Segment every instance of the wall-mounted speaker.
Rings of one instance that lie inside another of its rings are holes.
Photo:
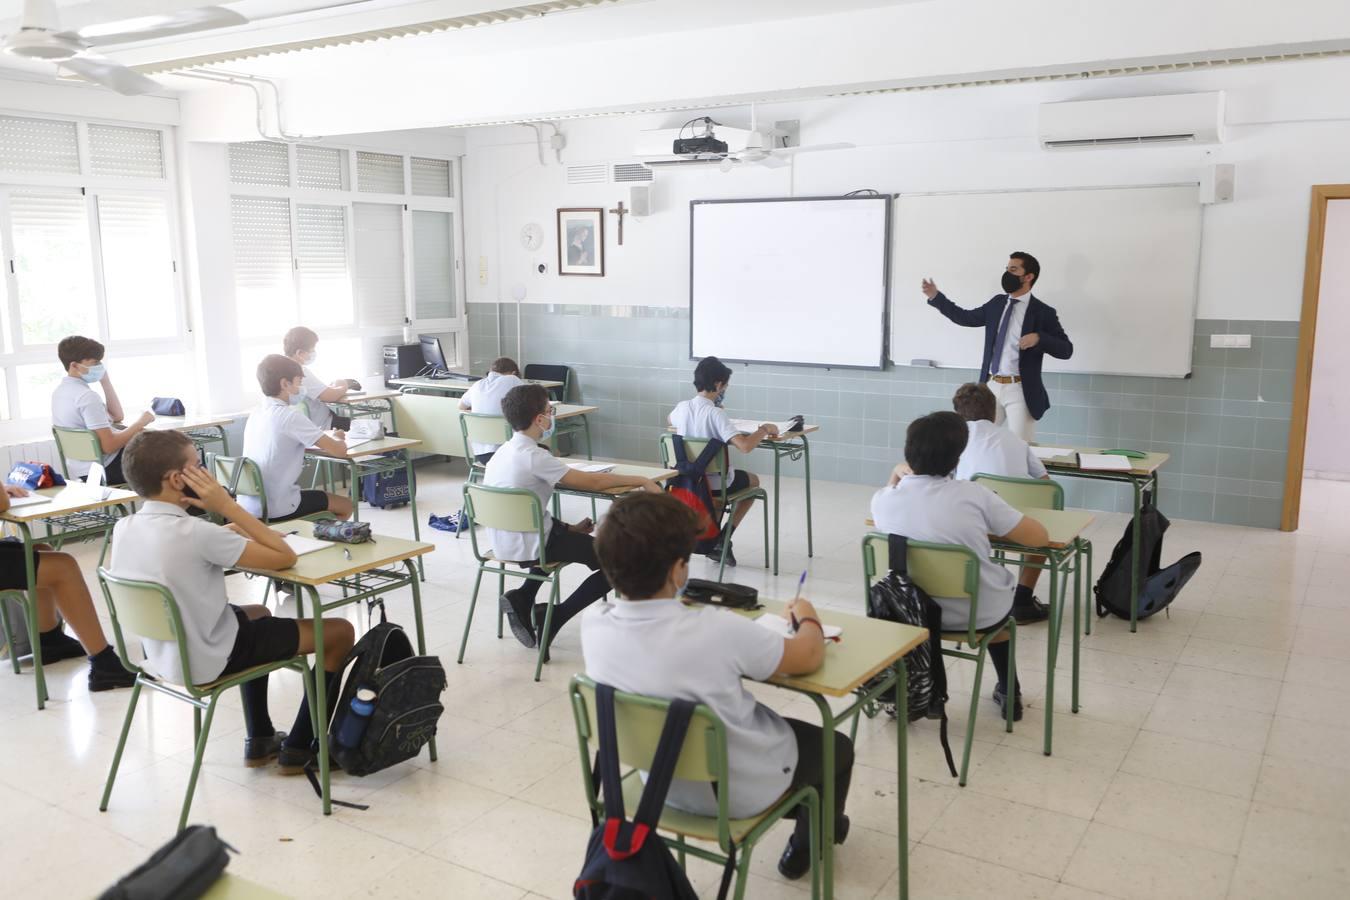
[[[1212,204],[1230,202],[1234,199],[1235,181],[1235,164],[1212,164],[1205,167],[1202,172],[1200,184],[1200,203],[1205,204]]]
[[[650,215],[652,211],[651,185],[630,185],[630,202],[631,214],[637,217],[644,217]]]

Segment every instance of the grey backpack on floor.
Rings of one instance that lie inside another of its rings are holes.
[[[6,659],[17,658],[21,659],[32,654],[27,625],[26,611],[22,602],[13,596],[4,596],[0,601],[5,604],[8,621],[13,638],[13,646],[6,645],[0,657]],[[58,627],[62,627],[65,621],[58,613]]]

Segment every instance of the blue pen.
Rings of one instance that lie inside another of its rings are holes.
[[[793,602],[794,603],[801,598],[802,589],[808,573],[805,569],[800,576],[796,593]],[[795,614],[790,612],[790,617],[794,632],[798,630],[799,626]]]

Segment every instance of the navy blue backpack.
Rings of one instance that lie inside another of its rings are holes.
[[[707,553],[713,548],[720,533],[720,525],[716,514],[706,470],[716,455],[725,451],[725,443],[717,439],[710,439],[697,458],[692,461],[688,458],[683,438],[679,435],[672,435],[672,447],[675,457],[674,468],[679,474],[666,483],[667,492],[694,511],[698,517],[699,527],[695,549],[695,553]]]

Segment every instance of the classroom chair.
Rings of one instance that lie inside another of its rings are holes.
[[[28,594],[26,590],[6,590],[0,592],[0,626],[3,630],[4,649],[10,660],[14,673],[20,675],[21,669],[19,660],[21,655],[17,650],[14,640],[14,633],[8,610],[8,600],[13,599],[19,604],[24,614],[23,629],[29,636],[30,645],[35,638],[32,628],[28,620]]]
[[[550,592],[541,636],[538,642],[534,681],[540,680],[543,665],[548,659],[548,642],[544,637],[549,634],[554,610],[560,599],[560,572],[568,563],[550,563],[546,558],[542,505],[537,495],[528,489],[492,487],[480,484],[465,483],[463,495],[464,514],[468,516],[472,551],[478,567],[457,661],[463,663],[483,573],[496,574],[498,578],[498,597],[505,592],[505,577],[509,576],[550,584]],[[491,549],[484,551],[479,548],[477,525],[496,530],[537,534],[539,543],[539,557],[537,561],[499,560]],[[499,640],[503,635],[502,612],[498,609],[497,634]],[[543,575],[531,574],[534,565],[544,571]]]
[[[44,540],[58,551],[67,540],[81,540],[89,536],[105,535],[103,553],[106,553],[108,543],[106,538],[118,517],[126,513],[125,507],[110,508],[62,515],[43,520],[45,532]],[[67,458],[85,462],[101,462],[104,455],[96,433],[90,430],[54,427],[52,433],[63,478],[70,482]],[[121,489],[127,488],[125,482],[106,486]],[[100,563],[104,560],[101,553]]]
[[[557,364],[526,364],[522,376],[528,380],[562,381],[562,386],[548,389],[549,399],[559,403],[566,403],[571,394],[573,384],[572,371],[569,366]],[[568,452],[572,450],[572,442],[577,435],[584,435],[587,446],[587,458],[593,457],[588,423],[585,417],[577,417],[556,422],[553,445],[557,449],[559,436],[567,436],[569,441]]]
[[[183,674],[192,671],[178,603],[169,590],[157,583],[120,578],[99,566],[98,577],[109,611],[117,652],[125,668],[137,675],[99,808],[106,811],[142,686],[190,704],[194,710],[195,754],[178,824],[179,833],[185,828],[218,700],[225,691],[282,669],[289,669],[300,673],[310,705],[311,718],[315,716],[312,676],[303,656],[264,664],[201,685],[177,684],[152,675],[131,660],[126,640],[127,633],[136,638],[177,642]]]
[[[715,500],[720,499],[724,520],[730,523],[740,505],[758,499],[762,503],[765,569],[769,568],[769,507],[767,493],[763,487],[749,487],[728,495],[726,479],[722,479],[721,488],[713,494]],[[673,469],[677,466],[674,450],[674,435],[669,433],[660,435],[660,445],[663,467]],[[692,461],[699,456],[708,443],[708,439],[683,438],[686,458]],[[727,452],[716,455],[706,470],[706,474],[718,474],[727,470]],[[721,581],[725,572],[727,551],[730,545],[730,537],[724,534],[717,581]],[[775,543],[779,536],[775,533]]]
[[[975,661],[976,669],[958,784],[964,787],[968,779],[968,769],[981,692],[983,669],[989,645],[997,643],[1009,642],[1009,671],[1016,673],[1015,645],[1017,624],[1011,615],[995,626],[981,630],[974,625],[978,618],[979,560],[974,551],[960,545],[911,541],[907,545],[907,568],[911,579],[931,597],[968,599],[970,605],[969,626],[965,631],[943,632],[941,640],[959,645],[954,648],[943,647],[943,656]],[[873,533],[865,536],[862,542],[864,577],[864,610],[868,608],[871,585],[889,571],[889,535]],[[1014,696],[1009,696],[1005,709],[1007,732],[1013,732]],[[974,652],[960,650],[961,643],[969,646]],[[853,726],[856,733],[857,717]]]
[[[1064,509],[1064,489],[1059,483],[1052,480],[994,475],[985,473],[978,473],[970,480],[984,486],[1018,509],[1045,509],[1060,510]]]
[[[753,849],[770,829],[805,803],[810,815],[811,860],[819,861],[820,800],[815,788],[808,785],[786,793],[762,814],[744,819],[732,819],[728,812],[729,768],[725,725],[709,707],[699,703],[690,722],[675,771],[676,779],[716,784],[717,816],[702,816],[665,806],[660,818],[659,830],[675,837],[674,848],[683,868],[688,854],[724,866],[724,883],[733,868],[737,879],[733,896],[738,900],[745,896]],[[647,771],[654,758],[671,701],[646,695],[615,691],[615,728],[620,766],[631,769],[623,778],[624,813],[631,819],[638,807],[644,785],[638,771]],[[595,700],[596,683],[584,675],[574,675],[569,687],[585,792],[593,823],[598,825],[605,813],[597,771],[593,769],[592,754],[599,742]],[[811,865],[812,897],[820,897],[820,866]],[[687,839],[716,844],[719,852],[687,843]]]
[[[503,444],[511,440],[513,436],[511,427],[502,416],[461,411],[459,415],[459,423],[465,447],[471,448],[473,443],[490,444]],[[469,481],[476,483],[481,482],[486,465],[476,461],[473,455],[469,455],[467,459],[469,466]]]
[[[96,433],[92,430],[57,427],[53,427],[52,432],[63,477],[70,481],[67,459],[72,459],[83,462],[102,462],[105,455]],[[109,485],[109,487],[125,487],[125,484]]]

